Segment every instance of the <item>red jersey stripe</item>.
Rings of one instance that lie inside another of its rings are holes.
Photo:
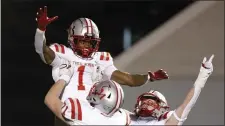
[[[78,99],[76,99],[78,110],[78,120],[82,120],[82,112],[80,103]]]
[[[73,98],[69,98],[69,100],[71,104],[71,119],[75,119],[75,105],[73,100],[71,99]]]

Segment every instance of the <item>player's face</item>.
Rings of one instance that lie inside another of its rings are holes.
[[[146,99],[142,100],[142,102],[140,108],[145,109],[151,110],[158,107],[158,104],[155,100],[151,99]]]
[[[78,48],[83,49],[88,48],[92,48],[92,46],[90,42],[88,41],[86,41],[82,40],[84,41],[79,41],[78,44]]]

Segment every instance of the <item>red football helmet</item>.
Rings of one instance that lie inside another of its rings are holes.
[[[144,117],[150,117],[157,118],[157,119],[163,114],[169,110],[169,107],[165,98],[160,92],[152,90],[151,90],[148,92],[144,93],[137,98],[137,103],[136,101],[135,109],[134,111],[137,116]]]
[[[98,28],[94,22],[90,19],[86,18],[80,18],[74,21],[73,21],[68,30],[68,42],[70,46],[74,52],[76,54],[82,57],[83,58],[91,58],[93,55],[93,53],[98,51],[99,45],[101,39],[99,37],[99,32]],[[87,42],[91,45],[91,47],[85,48],[79,48],[78,43],[82,41]]]

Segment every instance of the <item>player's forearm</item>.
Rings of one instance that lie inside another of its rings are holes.
[[[46,96],[45,95],[45,99],[44,102],[51,111],[58,117],[63,120],[62,116],[61,115],[61,110],[62,104],[63,104],[59,98],[59,94],[60,95],[62,91],[65,86],[65,81],[63,80],[58,80],[51,88],[48,92]]]
[[[213,60],[214,56],[213,54],[208,60],[206,59],[208,58],[204,57],[200,68],[200,71],[196,80],[194,84],[194,87],[190,90],[185,99],[183,103],[173,114],[167,123],[167,124],[178,125],[176,124],[181,125],[187,117],[191,109],[192,109],[196,102],[200,94],[202,89],[205,85],[208,78],[212,73],[213,71],[212,58]]]
[[[135,74],[131,74],[133,75],[130,75],[131,80],[131,84],[130,82],[131,86],[140,86],[146,83],[147,81],[148,83],[148,75]]]
[[[45,32],[40,30],[41,29],[36,29],[35,40],[35,42],[34,43],[36,52],[38,53],[43,61],[48,64],[51,64],[55,57],[55,54],[53,50],[51,49],[46,45]]]
[[[196,86],[195,86],[191,88],[186,97],[184,101],[181,106],[178,107],[173,115],[173,116],[170,122],[167,122],[174,125],[179,125],[183,124],[183,123],[187,118],[189,113],[195,104],[201,92],[202,87]],[[206,80],[204,79],[197,79],[195,83],[206,83]],[[177,117],[177,118],[175,117],[176,115]]]
[[[114,72],[111,79],[122,85],[134,86],[138,86],[142,85],[146,83],[148,79],[148,75],[135,74],[131,74],[124,72],[118,71],[118,70]]]

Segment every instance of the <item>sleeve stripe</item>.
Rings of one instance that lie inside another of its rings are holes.
[[[65,101],[62,107],[62,109],[66,106]]]
[[[56,51],[57,52],[59,52],[59,48],[57,44],[54,44]]]
[[[60,45],[56,43],[54,45],[56,52],[59,52],[65,54],[65,49],[64,45],[60,44]]]
[[[76,101],[78,109],[78,120],[82,120],[82,112],[80,103],[78,99],[76,99]]]
[[[163,116],[164,120],[165,119],[167,118],[167,114],[170,112],[166,112]]]
[[[106,61],[110,60],[109,59],[109,53],[107,51]]]
[[[65,116],[65,112],[67,111],[68,107],[67,105],[66,108],[63,112],[62,115]]]
[[[60,45],[61,47],[61,53],[65,54],[63,53],[65,53],[64,45]]]
[[[73,98],[69,98],[69,100],[71,104],[71,119],[75,119],[75,105],[73,100],[71,99]]]
[[[111,55],[107,52],[102,52],[100,58],[100,60],[103,60],[108,61],[110,56]]]
[[[100,58],[100,60],[103,60],[104,58],[104,53],[102,51]]]

